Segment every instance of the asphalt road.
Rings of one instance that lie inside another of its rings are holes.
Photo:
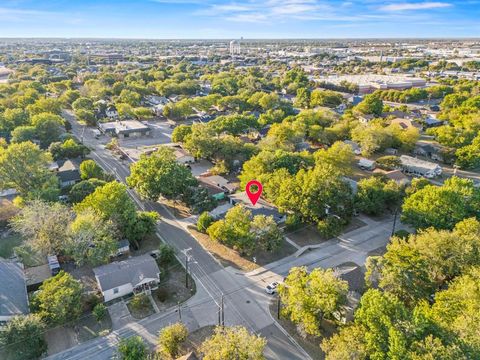
[[[271,297],[264,292],[265,280],[253,280],[244,274],[222,266],[184,229],[185,224],[180,223],[162,204],[142,201],[132,189],[128,191],[140,209],[159,212],[161,219],[157,226],[157,233],[162,240],[176,249],[179,260],[183,263],[186,259],[182,252],[189,248],[189,270],[197,285],[197,294],[180,307],[182,318],[191,331],[206,325],[218,324],[219,318],[219,310],[223,304],[225,325],[243,325],[251,331],[266,337],[267,341],[266,355],[268,359],[283,359],[300,360],[309,358],[302,348],[297,345],[273,319],[268,309]],[[139,334],[153,346],[159,330],[168,324],[179,320],[177,309],[173,309],[169,312],[157,314],[137,322],[131,323],[107,336],[97,338],[60,353],[52,355],[48,359],[92,359],[99,360],[112,358],[119,338]],[[93,150],[89,156],[107,171],[115,174],[118,180],[124,182],[129,173],[129,162],[118,159],[103,147],[108,140],[104,137],[98,140],[94,138],[92,130],[77,123],[71,114],[66,112],[64,116],[72,123],[72,133]]]

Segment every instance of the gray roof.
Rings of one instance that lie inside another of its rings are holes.
[[[19,265],[14,262],[0,259],[0,316],[11,316],[23,314],[27,314],[29,310],[25,278],[23,270]]]
[[[93,269],[96,278],[100,286],[102,291],[104,291],[118,287],[122,285],[129,284],[135,286],[140,283],[143,279],[150,278],[158,279],[158,275],[160,271],[156,262],[150,255],[146,254],[141,256],[133,257],[125,260],[104,265]]]

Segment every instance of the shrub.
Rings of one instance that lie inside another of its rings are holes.
[[[150,301],[146,295],[144,294],[138,294],[134,296],[130,302],[130,305],[132,309],[136,311],[140,311],[146,308],[150,305]]]
[[[212,216],[206,211],[199,216],[197,223],[197,230],[203,233],[206,233],[206,229],[212,224],[214,220]]]
[[[99,322],[101,321],[106,317],[107,313],[107,309],[106,306],[102,303],[98,303],[93,309],[93,314],[98,323]]]

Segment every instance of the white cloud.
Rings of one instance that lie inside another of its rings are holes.
[[[452,4],[443,2],[421,2],[419,3],[402,3],[392,4],[381,7],[380,6],[380,10],[385,11],[397,11],[420,10],[444,8],[453,6]]]

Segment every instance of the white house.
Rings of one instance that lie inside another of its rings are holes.
[[[194,163],[195,162],[195,158],[189,153],[185,150],[180,148],[174,148],[174,154],[176,158],[177,163],[182,164]]]
[[[21,315],[29,313],[29,307],[25,277],[24,272],[20,265],[14,262],[6,260],[0,258],[0,327],[15,316]]]
[[[106,116],[110,119],[117,119],[119,116],[118,112],[115,106],[113,105],[111,105],[107,107],[105,111]]]
[[[156,262],[149,254],[139,256],[101,266],[93,269],[98,285],[102,293],[105,302],[133,293],[135,294],[143,292],[148,292],[157,288],[160,281],[160,271]]]

